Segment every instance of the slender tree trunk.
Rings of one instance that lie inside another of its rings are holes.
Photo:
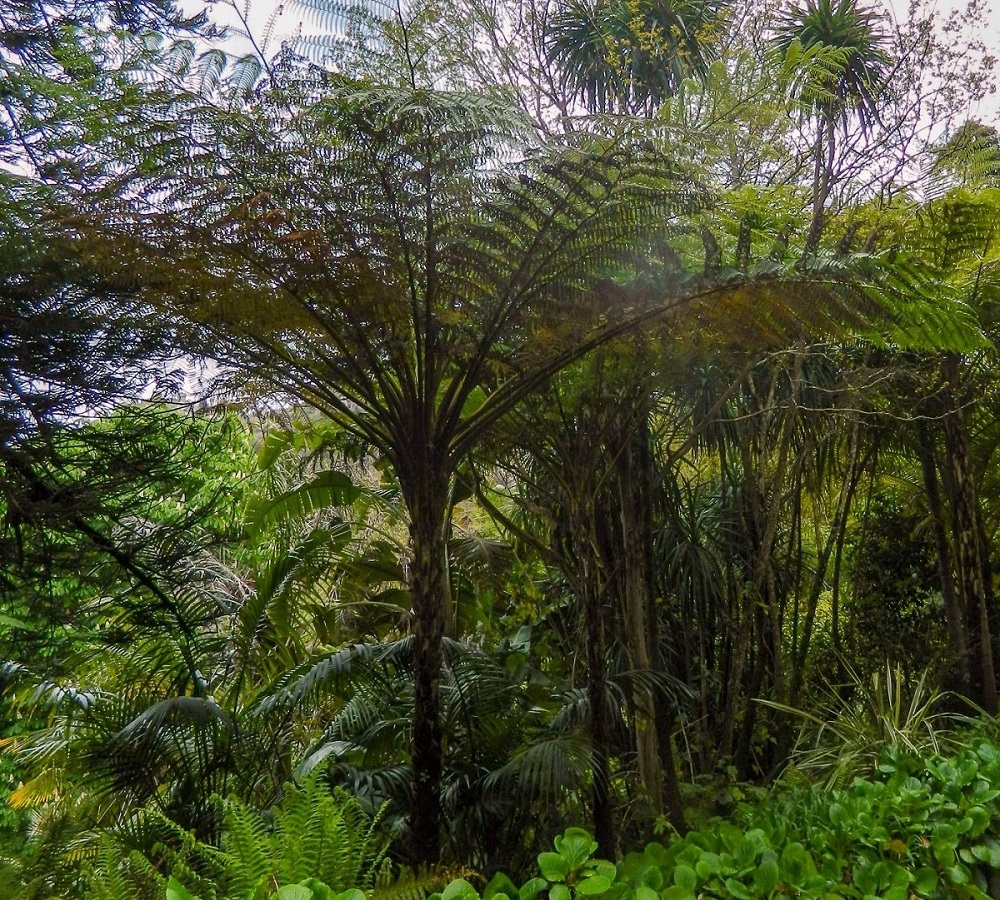
[[[989,597],[986,579],[987,569],[982,538],[983,530],[979,515],[977,491],[973,475],[966,420],[961,403],[959,360],[956,354],[946,354],[942,366],[949,408],[944,417],[945,443],[953,490],[951,499],[956,551],[961,586],[965,600],[968,633],[975,638],[969,647],[970,653],[978,653],[979,702],[989,715],[997,712],[997,687],[994,669],[989,610]]]
[[[807,605],[800,647],[791,686],[789,704],[795,706],[799,703],[817,609],[832,555],[836,548],[833,577],[835,584],[840,575],[840,562],[847,524],[855,493],[861,480],[864,464],[859,455],[860,436],[858,423],[853,424],[849,438],[847,467],[837,500],[828,535],[823,543],[819,554]],[[817,533],[816,547],[820,549],[820,541]],[[814,518],[818,517],[814,511]]]
[[[440,716],[440,677],[442,662],[442,647],[448,603],[449,589],[446,563],[448,514],[446,485],[439,484],[432,487],[417,485],[407,498],[411,521],[410,528],[411,559],[409,583],[413,613],[414,661],[414,701],[412,758],[413,804],[410,820],[411,857],[418,863],[436,863],[440,856],[440,800],[442,768],[442,736]]]
[[[950,642],[951,662],[949,669],[952,689],[964,696],[968,696],[970,688],[969,665],[969,652],[966,631],[966,617],[952,577],[951,557],[946,534],[938,481],[933,443],[929,428],[922,422],[919,426],[917,449],[925,492],[931,519],[937,566]]]
[[[812,215],[805,246],[807,255],[815,254],[825,225],[825,205],[830,195],[833,177],[833,168],[836,151],[836,124],[832,114],[827,113],[821,117],[814,146],[814,161]]]
[[[648,563],[650,537],[647,526],[650,483],[646,443],[649,438],[643,414],[637,422],[629,418],[620,421],[621,450],[617,457],[617,473],[623,553],[622,603],[627,652],[632,670],[643,673],[651,673],[650,623],[651,603]],[[635,743],[640,781],[656,814],[661,813],[663,789],[656,723],[656,706],[653,690],[636,679],[633,690]]]
[[[610,731],[606,698],[604,617],[602,613],[592,504],[588,504],[588,510],[577,509],[572,511],[574,539],[586,639],[587,672],[587,693],[590,706],[593,816],[594,834],[602,857],[614,859],[615,845],[610,793]]]
[[[684,808],[677,773],[677,766],[673,749],[672,734],[675,717],[668,700],[661,692],[657,692],[655,699],[655,716],[654,720],[657,734],[657,746],[663,778],[663,799],[669,822],[680,835],[686,834],[687,828],[684,818]],[[656,640],[654,646],[656,655],[654,662],[660,672],[664,670],[663,659],[658,649],[660,641]],[[654,621],[654,635],[658,630]]]

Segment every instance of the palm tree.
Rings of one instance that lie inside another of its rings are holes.
[[[785,53],[795,44],[808,51],[817,51],[815,70],[807,74],[801,87],[800,100],[815,114],[817,125],[813,151],[814,159],[812,194],[813,211],[807,242],[807,251],[815,251],[824,225],[824,209],[836,181],[837,126],[846,129],[851,116],[855,116],[862,129],[866,132],[879,123],[879,107],[888,89],[892,60],[887,50],[888,37],[881,28],[881,17],[876,11],[853,0],[806,0],[800,5],[794,5],[782,14],[775,32],[775,47]]]
[[[704,78],[713,55],[712,42],[722,6],[718,0],[645,0],[637,4],[619,0],[566,0],[550,24],[547,50],[548,60],[561,68],[565,88],[591,112],[630,115],[651,115],[667,99],[675,94],[686,77]]]

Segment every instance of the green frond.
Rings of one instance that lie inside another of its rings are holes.
[[[586,777],[590,769],[590,746],[586,739],[576,734],[539,734],[516,751],[507,763],[487,776],[485,782],[487,789],[500,793],[511,792],[527,801],[536,800],[543,804],[558,804],[567,794],[580,789],[586,782]]]
[[[314,772],[298,786],[290,787],[275,829],[276,870],[281,883],[295,883],[307,877],[315,877],[338,892],[351,887],[366,888],[362,875],[379,863],[385,848],[375,854],[375,859],[365,856],[371,851],[370,836],[371,824],[355,799],[341,792],[331,794],[322,775]]]
[[[273,709],[303,704],[323,692],[329,691],[344,683],[344,679],[357,667],[366,663],[385,650],[380,644],[357,644],[336,651],[317,655],[279,677],[276,681],[260,692],[253,708],[257,714],[265,714]]]
[[[394,875],[389,867],[385,867],[380,871],[373,888],[368,894],[368,900],[425,900],[428,895],[440,890],[455,878],[467,877],[476,877],[476,873],[463,867],[450,867],[434,865],[423,865],[416,868],[401,867],[398,873]]]
[[[224,818],[225,830],[222,848],[226,856],[226,868],[228,875],[228,890],[233,897],[251,897],[269,876],[275,875],[275,867],[270,850],[265,822],[257,811],[240,803],[232,802],[226,804]]]
[[[956,187],[973,190],[985,187],[997,187],[1000,183],[1000,142],[995,128],[970,120],[959,127],[956,132],[934,150],[934,157],[928,174],[925,195],[928,199],[935,200],[943,197]]]
[[[356,485],[347,474],[332,470],[326,470],[317,474],[307,482],[272,498],[264,497],[255,499],[249,506],[247,512],[247,523],[250,533],[254,534],[271,525],[300,521],[315,512],[332,508],[349,506],[361,496],[362,489]]]

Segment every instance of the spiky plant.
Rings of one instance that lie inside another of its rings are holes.
[[[870,777],[886,749],[917,753],[923,756],[945,754],[957,748],[961,740],[954,734],[956,727],[969,718],[946,710],[947,695],[929,684],[926,671],[910,684],[900,670],[887,664],[884,671],[875,671],[869,679],[862,678],[846,660],[841,663],[849,681],[843,684],[826,684],[823,688],[823,701],[813,710],[808,711],[768,702],[770,706],[801,720],[802,728],[790,762],[795,768],[829,787],[847,785],[855,776]]]
[[[714,54],[713,42],[720,27],[721,4],[704,0],[643,0],[637,3],[613,0],[573,0],[560,4],[549,25],[546,47],[549,59],[560,69],[566,89],[591,112],[650,115],[679,89],[684,78],[704,78]]]

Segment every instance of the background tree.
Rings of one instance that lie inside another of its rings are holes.
[[[549,61],[557,65],[570,92],[591,112],[627,115],[652,115],[666,99],[676,93],[685,77],[704,78],[713,55],[713,43],[721,27],[722,5],[704,0],[638,3],[578,0],[562,4],[550,21],[546,39]]]
[[[847,117],[855,115],[864,133],[879,122],[879,110],[889,86],[888,81],[892,66],[887,39],[877,13],[851,0],[808,0],[804,5],[794,6],[784,14],[776,30],[776,46],[785,51],[796,41],[804,50],[821,49],[825,54],[818,76],[807,76],[801,91],[802,102],[814,111],[816,118],[816,133],[813,151],[812,211],[807,247],[811,252],[816,249],[824,223],[824,210],[836,182],[837,127],[846,128]]]

